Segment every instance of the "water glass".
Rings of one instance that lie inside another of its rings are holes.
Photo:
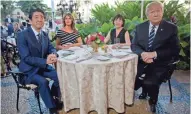
[[[117,50],[120,48],[120,38],[114,38],[114,43]]]

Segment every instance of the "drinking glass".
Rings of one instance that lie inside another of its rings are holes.
[[[120,47],[120,38],[114,38],[114,42],[117,52]]]

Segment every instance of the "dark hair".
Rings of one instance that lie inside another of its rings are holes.
[[[25,26],[26,26],[26,22],[22,22],[22,25]]]
[[[120,14],[117,14],[113,19],[113,23],[114,25],[114,21],[118,19],[122,20],[123,24],[122,23],[122,27],[124,27],[125,21],[124,17]]]
[[[33,17],[34,12],[41,12],[45,17],[45,15],[44,11],[38,8],[34,9],[31,9],[29,15],[29,19],[32,20],[32,15]]]

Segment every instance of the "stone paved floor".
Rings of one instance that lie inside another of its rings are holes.
[[[160,91],[159,101],[157,105],[157,110],[156,114],[189,114],[190,112],[190,71],[175,71],[171,80],[173,95],[173,103],[169,103],[169,93],[168,84],[166,83],[162,84]],[[39,111],[37,102],[34,96],[34,95],[33,91],[21,90],[20,94],[20,98],[19,105],[20,112],[16,112],[16,91],[17,91],[15,83],[12,78],[13,77],[9,76],[5,78],[1,78],[1,114],[39,114]],[[140,94],[140,89],[136,94],[134,106],[130,107],[126,107],[126,114],[150,114],[148,104],[146,100],[141,100],[137,99],[139,94]],[[47,109],[46,109],[44,104],[42,100],[41,99],[41,104],[44,114],[49,114]],[[77,109],[69,112],[68,114],[79,114],[79,110]],[[117,114],[114,110],[110,109],[108,114]],[[67,114],[63,111],[60,111],[60,114]],[[89,114],[97,114],[96,112],[92,112]]]

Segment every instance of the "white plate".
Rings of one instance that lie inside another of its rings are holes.
[[[114,51],[116,52],[112,52],[112,56],[117,57],[125,56],[129,54],[125,52]]]
[[[131,47],[129,46],[121,46],[120,49],[129,49]]]
[[[110,58],[105,56],[99,56],[95,59],[102,61],[106,61],[111,59]]]
[[[80,57],[77,56],[75,55],[70,55],[66,57],[64,57],[64,59],[69,60],[74,60]]]
[[[117,51],[122,52],[131,53],[133,52],[129,49],[120,49]]]
[[[64,56],[68,55],[73,54],[73,51],[67,50],[61,50],[60,54],[62,55],[60,56]]]

